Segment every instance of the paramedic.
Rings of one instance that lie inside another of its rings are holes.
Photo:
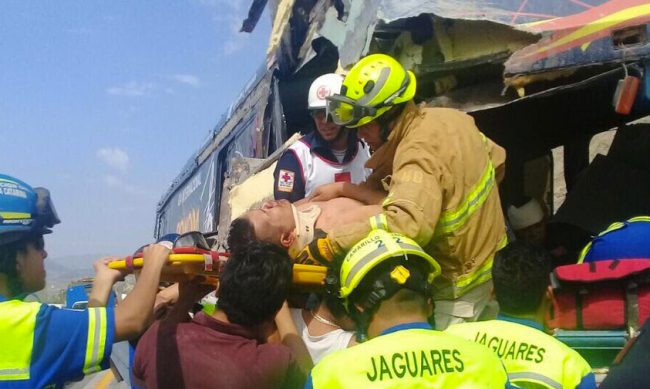
[[[515,385],[523,387],[558,388],[596,388],[595,378],[591,368],[580,354],[552,336],[545,333],[543,326],[544,314],[549,305],[548,290],[551,267],[551,256],[542,249],[522,241],[517,241],[510,244],[496,255],[492,271],[496,298],[500,306],[500,315],[494,320],[472,323],[464,323],[451,326],[446,332],[461,336],[487,346],[499,356],[504,364],[511,382]]]
[[[421,388],[425,387],[446,388],[470,387],[475,388],[500,388],[509,387],[506,373],[500,361],[488,348],[444,332],[433,330],[427,319],[431,315],[432,303],[429,294],[432,280],[441,272],[438,263],[426,253],[412,240],[402,235],[380,230],[374,230],[351,249],[342,263],[340,271],[340,295],[348,311],[355,321],[359,332],[366,334],[370,340],[350,348],[330,354],[314,367],[307,381],[306,388]]]
[[[90,308],[86,310],[69,310],[35,302],[23,302],[24,297],[45,288],[45,277],[44,260],[46,256],[43,237],[59,221],[48,190],[41,188],[34,188],[15,178],[0,174],[0,334],[0,387],[31,388],[53,387],[60,388],[68,381],[79,378],[85,374],[108,368],[113,343],[135,337],[144,330],[151,316],[154,299],[163,265],[170,251],[161,245],[148,246],[143,253],[147,264],[143,269],[134,289],[120,305],[114,308]],[[91,295],[106,302],[111,285],[125,275],[120,272],[108,268],[105,262],[99,261],[94,265],[97,271]]]
[[[327,117],[325,112],[326,102],[325,98],[335,93],[339,93],[343,79],[341,75],[330,73],[316,78],[310,86],[308,97],[308,108],[314,121],[316,130],[304,136],[289,147],[280,158],[274,172],[274,196],[276,200],[283,199],[295,202],[309,195],[319,185],[336,182],[345,182],[358,183],[364,181],[369,174],[369,170],[364,166],[369,157],[368,147],[357,139],[356,132],[335,124]]]
[[[367,181],[359,185],[339,183],[329,184],[316,190],[311,199],[318,201],[344,196],[370,203],[382,204],[384,217],[390,231],[401,233],[413,239],[441,264],[442,274],[434,285],[436,327],[443,330],[451,323],[476,320],[487,305],[491,288],[490,271],[495,252],[506,245],[506,230],[497,187],[505,167],[505,151],[482,134],[471,117],[457,110],[442,108],[427,108],[414,103],[416,84],[415,76],[394,59],[384,54],[374,54],[361,59],[346,76],[340,94],[328,97],[328,113],[337,124],[358,128],[358,135],[368,143],[373,153],[366,166],[374,170]],[[320,256],[328,260],[341,256],[371,230],[370,220],[330,230],[326,238],[316,239],[309,248],[311,256]]]

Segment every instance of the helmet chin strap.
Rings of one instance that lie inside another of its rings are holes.
[[[389,126],[402,112],[405,104],[400,104],[394,106],[388,111],[376,119],[380,127],[380,136],[383,142],[387,142],[391,129]]]
[[[359,343],[362,343],[368,340],[368,329],[372,314],[366,311],[362,312],[354,305],[349,309],[349,313],[350,319],[351,317],[355,324],[356,341]]]

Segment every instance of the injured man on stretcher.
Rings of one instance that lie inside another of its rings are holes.
[[[275,200],[265,202],[261,208],[252,210],[237,218],[231,223],[228,244],[231,251],[246,244],[251,238],[276,244],[287,249],[291,258],[296,259],[304,248],[313,240],[317,229],[326,232],[332,228],[365,220],[382,212],[382,205],[366,205],[354,199],[340,197],[326,201],[306,201],[292,204],[286,200]]]

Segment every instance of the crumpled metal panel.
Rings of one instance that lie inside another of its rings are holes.
[[[422,13],[430,13],[440,17],[451,19],[484,20],[509,25],[520,28],[526,28],[525,24],[578,13],[595,6],[607,2],[605,0],[471,0],[382,0],[379,9],[378,18],[388,22],[407,17],[416,16]]]
[[[383,0],[375,1],[351,0],[348,20],[344,23],[335,18],[333,13],[327,15],[320,33],[337,44],[341,54],[341,66],[348,67],[368,52],[370,39],[379,21],[387,23],[424,14],[430,14],[446,19],[487,21],[505,25],[521,30],[542,35],[544,39],[538,44],[517,52],[507,64],[506,74],[523,74],[621,58],[621,53],[607,46],[612,26],[620,27],[637,23],[645,23],[650,17],[648,0],[473,0]],[[573,44],[565,42],[568,36]],[[539,46],[550,43],[550,47]],[[587,52],[591,44],[591,54]],[[536,50],[536,55],[529,54]],[[612,22],[612,18],[620,20]]]
[[[636,60],[650,55],[650,46],[648,42],[648,27],[650,23],[650,3],[646,0],[611,0],[578,13],[529,25],[529,29],[544,32],[544,38],[537,43],[524,48],[513,54],[506,64],[506,75],[511,75],[540,72],[556,69],[606,63]],[[630,44],[617,45],[613,37],[618,31],[635,27],[639,31],[631,31]]]

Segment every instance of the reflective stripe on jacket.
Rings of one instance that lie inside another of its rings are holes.
[[[507,383],[507,376],[500,361],[487,348],[443,332],[426,329],[404,329],[378,337],[353,347],[330,354],[320,361],[312,370],[310,384],[315,388],[335,389],[340,388],[418,388],[429,387],[442,388],[505,388]]]
[[[50,386],[60,388],[67,381],[107,368],[114,335],[113,311],[105,308],[91,308],[84,311],[61,309],[35,302],[25,302],[18,300],[7,300],[0,295],[0,363],[0,388],[4,386],[26,388]]]
[[[505,164],[505,150],[486,138],[478,129],[470,116],[457,110],[441,108],[427,108],[408,103],[385,143],[371,157],[366,166],[374,170],[365,184],[374,189],[385,189],[389,193],[382,206],[389,230],[402,233],[418,242],[441,266],[443,275],[436,280],[435,299],[458,298],[473,287],[490,279],[492,262],[495,252],[506,245],[505,226],[498,193],[497,182]],[[330,238],[344,250],[349,250],[354,244],[367,235],[371,228],[369,222],[363,222],[330,231]]]
[[[526,387],[525,384],[533,384],[537,387],[553,389],[572,388],[595,388],[595,380],[590,366],[577,352],[558,340],[538,329],[522,324],[501,320],[491,320],[480,322],[456,324],[448,328],[446,332],[454,334],[487,346],[501,359],[506,368],[511,384]]]

